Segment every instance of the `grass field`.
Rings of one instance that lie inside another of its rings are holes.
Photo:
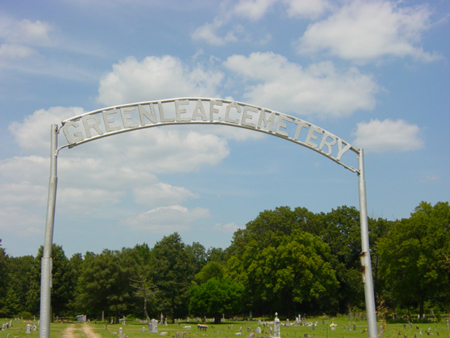
[[[247,338],[253,334],[255,338],[262,337],[269,337],[270,332],[268,327],[261,326],[262,334],[254,334],[259,322],[255,321],[232,321],[222,324],[215,324],[207,323],[208,327],[206,331],[199,330],[196,323],[186,323],[162,325],[158,325],[158,333],[149,333],[146,324],[136,321],[127,321],[126,325],[117,324],[113,325],[99,322],[80,323],[76,322],[52,323],[50,329],[50,338],[118,338],[119,328],[122,328],[122,333],[129,338],[200,338],[204,337],[213,338]],[[306,323],[317,323],[314,329],[310,326],[283,326],[285,321],[281,321],[281,338],[359,338],[368,337],[366,321],[351,319],[345,317],[335,318],[320,318],[309,318]],[[379,322],[377,326],[378,334],[385,338],[450,338],[450,331],[447,327],[446,319],[438,323],[434,322],[424,323],[413,323],[411,328],[406,324],[388,324]],[[29,334],[25,333],[27,324],[33,325],[32,321],[12,320],[12,327],[0,331],[0,338],[39,338],[39,328]],[[10,319],[0,319],[0,324],[9,323]],[[334,330],[329,326],[334,323],[336,325]],[[353,331],[353,322],[357,328]],[[144,326],[147,332],[141,332]],[[352,329],[348,331],[349,323]]]

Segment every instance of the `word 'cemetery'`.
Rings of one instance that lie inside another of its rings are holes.
[[[101,137],[131,130],[171,124],[221,124],[234,126],[267,133],[284,138],[312,149],[340,163],[342,155],[350,149],[357,152],[351,145],[338,137],[312,124],[295,117],[259,107],[229,100],[198,98],[184,98],[131,104],[107,108],[91,112],[63,121],[62,130],[70,147]]]

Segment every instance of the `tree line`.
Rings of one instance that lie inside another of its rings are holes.
[[[360,260],[361,242],[359,212],[355,207],[341,206],[328,213],[314,213],[304,208],[279,207],[262,212],[244,228],[236,231],[228,248],[206,248],[199,243],[185,244],[177,232],[164,237],[151,248],[145,243],[119,250],[104,250],[100,253],[78,253],[67,258],[61,245],[53,244],[52,297],[52,317],[71,317],[78,314],[86,314],[93,319],[127,316],[145,319],[144,304],[150,317],[158,318],[162,312],[169,320],[198,316],[214,317],[218,322],[222,316],[247,316],[250,312],[255,316],[271,315],[275,312],[290,319],[299,314],[344,314],[365,309]],[[440,202],[434,205],[422,201],[409,218],[393,221],[369,218],[369,231],[374,284],[377,303],[392,312],[404,311],[422,316],[431,309],[436,314],[450,312],[450,207],[448,202]],[[40,298],[40,267],[43,250],[41,246],[36,256],[9,257],[4,248],[0,248],[0,317],[7,317],[39,315]]]

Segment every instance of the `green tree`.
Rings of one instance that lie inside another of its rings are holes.
[[[0,294],[6,295],[5,294],[7,293],[8,281],[8,257],[6,253],[4,248],[0,248]],[[0,297],[0,316],[4,317],[8,315],[8,310],[6,307],[5,297]],[[0,242],[1,244],[1,239]]]
[[[130,284],[130,278],[136,275],[136,265],[132,253],[132,249],[124,249],[120,251],[104,250],[100,254],[96,254],[88,252],[85,255],[78,282],[78,287],[77,306],[79,310],[93,317],[99,317],[103,310],[106,316],[118,318],[128,314],[138,307],[138,301],[133,295],[133,290]]]
[[[156,286],[156,294],[159,311],[163,312],[166,316],[171,317],[173,322],[177,318],[187,316],[188,308],[189,289],[193,279],[195,268],[192,264],[192,256],[181,239],[179,233],[175,233],[165,237],[160,241],[156,243],[152,250],[153,258],[152,262],[151,277],[152,284]]]
[[[392,296],[391,303],[398,301],[398,305],[410,308],[418,306],[420,316],[424,315],[424,305],[426,301],[433,301],[448,310],[450,302],[450,275],[447,259],[450,255],[450,208],[448,202],[440,202],[433,206],[428,203],[422,202],[411,215],[410,219],[403,219],[395,223],[387,236],[380,240],[378,247],[380,258],[380,271]]]
[[[224,278],[211,278],[201,285],[194,284],[190,290],[190,299],[189,312],[194,315],[211,316],[215,318],[215,324],[220,323],[222,314],[229,315],[239,313],[242,308],[242,298],[244,291],[244,286],[232,280],[231,278],[226,277]]]
[[[53,243],[52,248],[52,278],[51,299],[52,311],[54,316],[66,316],[69,311],[69,306],[74,296],[75,282],[69,262],[69,261],[65,255],[62,246]],[[41,246],[35,258],[30,271],[30,286],[28,294],[30,305],[30,312],[38,315],[40,306],[40,291],[41,269],[41,260],[43,256],[43,246]]]
[[[194,274],[200,271],[207,261],[207,254],[205,249],[204,246],[197,242],[193,242],[193,244],[191,245],[186,245],[186,251],[188,255],[190,258],[193,271]]]
[[[13,316],[18,314],[23,311],[28,311],[29,302],[27,295],[30,284],[30,268],[33,264],[34,258],[33,256],[22,256],[20,257],[10,257],[8,264],[8,287],[6,295],[6,301],[8,313],[9,316]]]
[[[334,271],[329,261],[329,247],[318,237],[299,230],[294,230],[290,236],[282,236],[274,238],[272,244],[261,250],[256,250],[257,243],[253,242],[248,246],[243,256],[244,265],[248,274],[249,286],[254,294],[261,298],[260,300],[269,304],[272,310],[283,308],[288,315],[292,315],[301,309],[306,310],[325,310],[332,307],[335,293],[338,286]]]
[[[200,284],[206,283],[209,279],[214,278],[219,279],[223,278],[224,274],[224,268],[221,263],[214,261],[210,261],[212,262],[209,262],[204,266],[200,272],[195,275],[195,281],[199,283]]]

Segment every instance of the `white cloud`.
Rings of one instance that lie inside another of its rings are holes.
[[[58,189],[58,203],[68,210],[73,210],[90,214],[94,212],[98,208],[103,208],[109,206],[113,206],[120,203],[121,199],[126,193],[122,191],[114,191],[103,189],[81,189],[72,187],[74,188]]]
[[[243,228],[239,226],[232,222],[233,223],[228,223],[224,225],[223,225],[219,223],[214,226],[214,229],[220,231],[220,232],[233,233],[239,229],[241,229]]]
[[[289,17],[302,18],[316,18],[332,7],[327,0],[239,0],[233,7],[229,8],[222,7],[219,15],[214,18],[212,22],[208,22],[199,27],[191,34],[191,38],[196,41],[204,41],[210,45],[221,46],[225,45],[229,43],[241,41],[252,42],[262,45],[271,39],[271,35],[267,34],[263,37],[256,38],[249,33],[247,33],[248,29],[246,29],[247,19],[253,22],[263,19],[273,6],[279,3],[284,5],[286,12]],[[242,22],[237,21],[244,18]]]
[[[395,3],[387,1],[362,1],[358,0],[349,2],[325,20],[311,24],[299,41],[298,52],[303,53],[314,53],[324,50],[345,59],[361,63],[367,62],[385,56],[404,57],[409,56],[427,62],[439,59],[438,55],[424,52],[420,45],[421,35],[428,27],[430,12],[425,6],[399,8]]]
[[[32,22],[26,19],[18,22],[11,22],[2,29],[0,36],[9,42],[14,43],[18,43],[32,45],[50,45],[51,41],[49,35],[52,30],[52,28],[48,23],[39,21]]]
[[[24,58],[33,54],[37,52],[33,49],[29,47],[21,45],[15,44],[2,44],[0,47],[0,63],[2,59],[3,60],[8,60],[18,58]]]
[[[13,206],[30,203],[38,206],[45,207],[46,203],[47,191],[47,187],[37,185],[33,185],[29,182],[23,181],[24,182],[11,183],[0,185],[0,189],[2,192],[0,195],[0,204],[4,205]]]
[[[413,151],[424,147],[424,142],[420,135],[420,129],[418,126],[409,124],[406,121],[402,120],[393,121],[389,119],[383,120],[385,121],[373,120],[367,123],[365,122],[358,123],[356,131],[352,134],[357,138],[353,141],[353,145],[359,148],[363,148],[368,151],[375,152],[396,152]]]
[[[170,56],[164,56],[162,57],[147,57],[140,62],[133,57],[129,57],[121,63],[113,65],[113,71],[104,75],[100,82],[98,102],[108,106],[119,104],[187,96],[194,96],[217,97],[216,90],[222,80],[223,74],[219,72],[211,70],[205,70],[200,64],[191,70],[181,62],[178,58]]]
[[[174,186],[164,183],[159,183],[145,187],[136,187],[133,191],[135,198],[136,202],[140,204],[147,205],[158,205],[158,206],[176,203],[177,204],[181,203],[190,198],[194,198],[199,196],[186,189],[182,187]]]
[[[146,212],[129,219],[124,223],[130,226],[134,230],[146,230],[155,233],[170,233],[176,231],[180,231],[189,229],[191,224],[200,219],[205,218],[210,216],[209,210],[202,208],[195,208],[191,210],[179,205],[171,205],[173,206],[160,207]]]
[[[277,0],[240,0],[238,4],[234,8],[234,13],[240,16],[253,20],[260,20],[264,16],[267,11]]]
[[[322,117],[330,116],[337,117],[347,116],[360,109],[369,110],[374,108],[376,102],[374,97],[379,88],[370,75],[363,74],[354,67],[344,72],[337,71],[332,62],[323,62],[304,68],[297,64],[290,62],[282,56],[272,53],[252,53],[249,57],[238,55],[230,56],[225,63],[226,67],[253,83],[246,86],[244,97],[251,103],[288,113],[300,115],[316,115]]]
[[[42,109],[35,111],[32,115],[26,116],[22,122],[14,122],[9,126],[9,130],[12,134],[19,145],[22,149],[34,154],[44,155],[48,155],[50,150],[50,128],[51,124],[59,124],[63,120],[84,113],[83,109],[78,107],[52,107],[47,110]]]
[[[52,27],[47,23],[39,21],[32,22],[26,19],[20,21],[16,21],[4,16],[0,16],[0,39],[2,40],[0,46],[0,67],[4,67],[10,63],[20,59],[26,58],[39,52],[33,47],[51,46],[51,40],[48,34],[52,31]]]
[[[7,179],[8,182],[28,182],[32,184],[45,185],[48,183],[49,169],[49,157],[31,156],[27,156],[25,157],[15,157],[3,160],[0,161],[0,174]]]
[[[331,8],[331,4],[326,0],[282,0],[287,6],[287,12],[290,17],[308,17],[315,18],[321,15],[327,10]]]
[[[45,224],[45,219],[40,215],[33,212],[29,208],[25,209],[17,207],[4,207],[0,209],[0,228],[2,231],[7,233],[10,232],[21,237],[26,237],[38,235],[42,233],[43,228],[43,224]]]
[[[221,46],[226,44],[230,42],[235,42],[238,40],[237,35],[240,35],[242,32],[242,26],[236,25],[226,32],[223,37],[219,36],[218,33],[219,30],[226,25],[230,18],[230,15],[225,14],[225,15],[214,18],[213,23],[206,23],[198,28],[191,34],[191,38],[195,41],[206,41],[208,44],[216,46]]]
[[[177,187],[159,181],[156,174],[163,173],[196,171],[205,165],[215,165],[224,159],[229,153],[226,140],[215,135],[201,133],[181,127],[166,127],[137,131],[110,137],[69,149],[62,149],[58,157],[58,210],[65,212],[74,213],[78,216],[88,215],[103,218],[113,217],[119,220],[129,214],[126,209],[126,196],[133,192],[138,203],[149,205],[179,204],[197,195],[182,187]],[[0,200],[0,207],[6,219],[10,220],[24,213],[33,214],[33,209],[45,211],[49,170],[50,125],[84,112],[81,108],[54,107],[47,110],[39,110],[22,121],[12,123],[9,129],[20,147],[32,155],[15,157],[0,161],[0,182],[7,182],[2,185],[3,196]],[[31,228],[41,226],[45,215],[35,216]],[[198,209],[184,213],[193,217],[200,214]],[[172,214],[159,212],[159,221],[166,215],[170,218]]]

